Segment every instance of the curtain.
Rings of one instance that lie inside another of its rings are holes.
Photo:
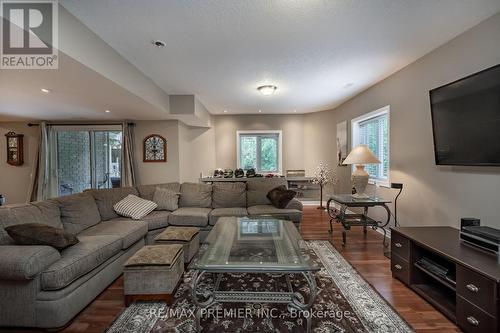
[[[57,159],[56,134],[51,126],[46,124],[46,122],[39,123],[39,145],[36,160],[33,164],[33,170],[32,183],[29,197],[30,201],[39,201],[58,196],[57,173]]]
[[[135,151],[134,138],[134,125],[136,124],[124,122],[122,126],[123,130],[122,157],[122,165],[121,186],[135,186],[136,182],[135,167],[135,156],[134,149]]]

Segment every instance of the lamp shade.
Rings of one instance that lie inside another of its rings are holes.
[[[380,161],[368,147],[367,145],[362,144],[357,146],[352,150],[342,164],[376,164],[381,163]]]

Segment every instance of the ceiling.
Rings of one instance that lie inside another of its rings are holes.
[[[152,120],[161,119],[159,116],[162,111],[115,83],[71,58],[59,51],[59,70],[2,70],[0,77],[0,89],[1,93],[0,106],[0,121],[59,120],[70,120],[75,121],[88,120],[111,121],[125,119],[137,119]],[[43,93],[40,88],[50,88],[50,93]],[[140,118],[137,117],[137,110],[141,110]],[[107,114],[105,110],[112,111]]]
[[[429,1],[401,0],[354,0],[350,1],[330,0],[197,0],[168,1],[158,0],[140,1],[130,0],[61,0],[61,4],[131,63],[148,76],[169,94],[195,94],[212,114],[222,114],[225,109],[230,114],[275,113],[305,113],[333,108],[487,18],[500,10],[500,0],[451,0]],[[255,88],[265,84],[273,84],[279,87],[273,96],[262,96]],[[156,39],[164,41],[167,47],[157,48],[150,42]]]

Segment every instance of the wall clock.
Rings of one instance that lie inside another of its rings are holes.
[[[143,142],[143,162],[167,162],[167,152],[166,139],[160,135],[156,134],[153,134],[146,137]]]
[[[19,166],[24,163],[23,154],[23,136],[25,136],[21,134],[17,134],[14,132],[9,132],[5,135],[7,139],[7,163],[14,166]]]

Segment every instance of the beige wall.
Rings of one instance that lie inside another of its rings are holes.
[[[288,169],[304,169],[304,115],[242,115],[240,116],[218,116],[214,117],[215,123],[216,165],[220,168],[228,168],[235,169],[237,166],[237,157],[236,134],[236,130],[282,130],[282,142],[283,148],[282,159],[284,172]]]
[[[178,121],[137,121],[135,129],[135,145],[137,176],[137,184],[149,184],[175,181],[179,181],[179,136]],[[143,141],[145,137],[152,134],[159,134],[166,138],[167,142],[167,162],[143,162]]]
[[[335,148],[333,139],[336,135],[336,123],[353,118],[387,105],[391,105],[390,134],[390,181],[404,183],[404,191],[398,204],[398,215],[402,225],[447,225],[458,227],[460,217],[473,216],[481,218],[484,224],[499,227],[498,208],[500,193],[500,168],[468,167],[444,167],[435,165],[434,160],[429,98],[429,90],[500,63],[500,48],[497,40],[500,35],[500,14],[498,14],[437,49],[332,111],[328,111],[307,115],[305,119],[305,153],[306,169],[311,169],[321,158],[333,162],[335,158]],[[342,180],[338,187],[343,191],[349,187],[349,168],[342,167],[338,170]],[[378,193],[388,198],[393,198],[397,192],[389,189],[380,189]],[[330,142],[330,147],[324,143]]]
[[[30,185],[33,165],[38,147],[38,127],[28,127],[26,123],[12,122],[10,123],[0,123],[0,193],[6,197],[7,203],[20,203],[27,202]],[[24,164],[21,166],[12,166],[6,163],[6,139],[5,134],[11,131],[13,131],[19,134],[24,134]]]
[[[206,175],[211,174],[215,168],[215,157],[216,153],[215,146],[215,128],[210,128],[192,127],[179,123],[179,132],[180,168],[180,176],[179,178],[181,182],[197,182],[201,174]]]
[[[336,123],[352,119],[387,105],[391,106],[390,133],[390,181],[404,183],[404,191],[398,203],[399,222],[404,225],[447,225],[458,227],[460,217],[473,216],[481,218],[485,225],[500,227],[497,208],[500,195],[500,168],[468,167],[443,167],[435,165],[433,148],[429,98],[429,90],[500,63],[500,48],[497,40],[500,35],[500,13],[449,42],[335,109],[303,115],[215,116],[216,148],[216,163],[218,167],[236,168],[236,131],[251,129],[283,129],[283,157],[284,169],[305,169],[310,176],[319,162],[325,162],[334,168],[340,180],[335,187],[335,193],[347,193],[350,189],[350,167],[336,167]],[[371,186],[369,190],[390,199],[394,198],[398,191]],[[372,210],[372,216],[382,219],[385,215],[382,210]]]

